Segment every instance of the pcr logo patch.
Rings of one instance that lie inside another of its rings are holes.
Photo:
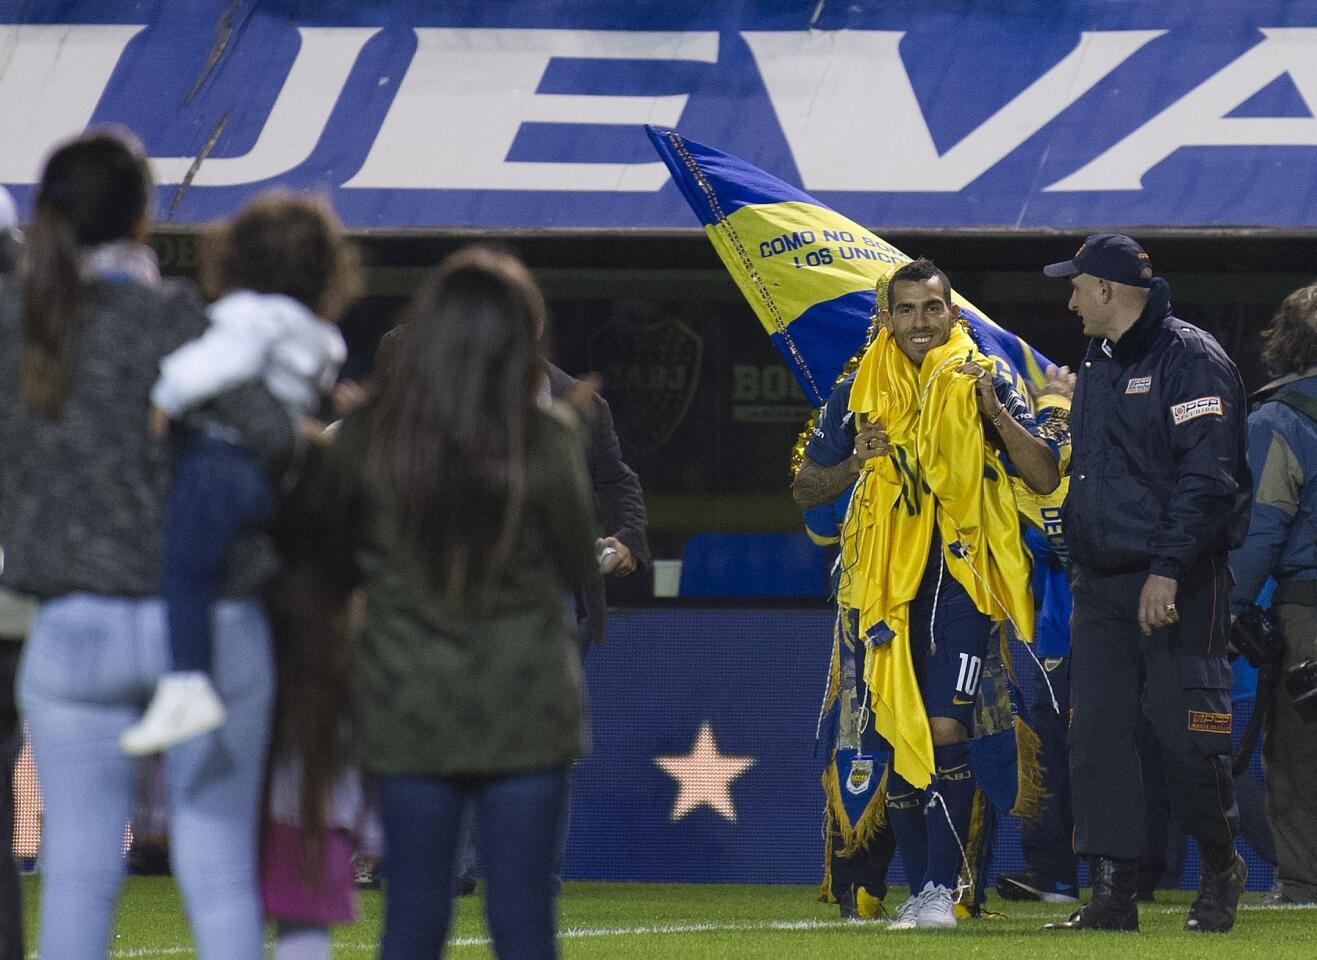
[[[1128,395],[1133,394],[1145,394],[1150,392],[1152,381],[1152,377],[1144,377],[1132,378],[1128,381],[1125,393]]]
[[[1207,396],[1174,405],[1170,409],[1174,422],[1177,426],[1196,418],[1208,415],[1223,416],[1223,408],[1220,396]]]
[[[1232,729],[1231,715],[1191,710],[1188,713],[1188,729],[1193,732],[1216,733],[1230,734]]]

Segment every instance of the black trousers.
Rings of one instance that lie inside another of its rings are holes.
[[[1049,794],[1037,819],[1021,820],[1021,847],[1026,867],[1049,879],[1076,885],[1077,859],[1073,850],[1073,819],[1066,739],[1070,696],[1069,657],[1047,658],[1043,661],[1060,713],[1053,707],[1046,683],[1039,678],[1029,716],[1031,726],[1040,739],[1042,748],[1041,760],[1045,771],[1045,785]]]
[[[1139,595],[1147,578],[1146,571],[1112,574],[1080,566],[1072,567],[1074,607],[1072,616],[1070,762],[1076,853],[1133,860],[1145,852],[1145,788],[1140,758],[1140,715],[1145,717],[1161,752],[1172,809],[1184,830],[1211,847],[1231,843],[1237,831],[1238,816],[1230,768],[1232,671],[1225,656],[1231,579],[1223,556],[1207,556],[1180,576],[1176,601],[1181,622],[1144,638],[1137,624]]]

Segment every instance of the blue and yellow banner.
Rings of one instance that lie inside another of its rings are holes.
[[[674,130],[647,126],[647,132],[730,273],[814,406],[824,405],[848,361],[864,347],[875,318],[879,292],[889,277],[911,259],[891,244],[802,191],[729,154],[684,138]],[[891,704],[920,703],[911,668],[881,677],[874,666],[883,662],[879,648],[869,664],[874,726],[894,748],[894,767],[911,782],[922,786],[932,775],[932,745],[920,714]],[[994,323],[980,310],[953,290],[953,299],[968,323],[974,344],[1031,404],[1044,385],[1050,361],[1022,339]],[[1068,484],[1050,495],[1036,495],[1021,482],[1013,482],[1003,502],[1040,533],[1039,546],[1044,554],[1060,546],[1059,506]],[[1027,572],[1009,577],[1015,589],[1011,618],[1019,638],[1030,639],[1035,629]],[[1048,398],[1044,426],[1062,451],[1062,471],[1066,471],[1068,399]],[[861,632],[873,625],[864,623],[868,605],[842,587],[840,600],[861,608]],[[995,551],[1001,557],[1023,558],[1018,540],[1013,550]],[[924,564],[921,556],[909,572],[916,580]],[[993,596],[1010,594],[1000,583]],[[1035,766],[1021,754],[1025,767],[1036,773]],[[1003,656],[1009,672],[1009,657],[1003,644]]]
[[[730,273],[799,382],[808,400],[817,407],[825,403],[846,362],[863,347],[874,316],[877,285],[911,258],[887,241],[793,186],[732,155],[687,139],[672,129],[647,127],[648,134]],[[1017,336],[997,325],[967,299],[952,292],[984,353],[997,360],[999,372],[1010,377],[1024,396],[1042,386],[1049,360]]]

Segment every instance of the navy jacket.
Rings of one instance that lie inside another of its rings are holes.
[[[1156,278],[1141,318],[1114,344],[1104,339],[1091,341],[1079,373],[1070,418],[1073,443],[1070,489],[1064,508],[1065,537],[1073,562],[1112,572],[1142,570],[1174,578],[1203,554],[1220,556],[1241,543],[1248,528],[1252,481],[1247,458],[1245,393],[1237,368],[1210,334],[1173,316],[1166,281]]]
[[[638,476],[622,459],[619,442],[608,404],[602,397],[596,397],[597,412],[590,424],[590,436],[586,454],[587,467],[595,495],[595,504],[603,535],[615,537],[629,548],[638,567],[643,569],[652,563],[647,536],[647,512]],[[578,595],[578,614],[594,643],[602,644],[605,640],[607,603],[604,578],[596,571],[587,580]],[[550,363],[548,369],[550,392],[555,399],[565,396],[578,381]]]

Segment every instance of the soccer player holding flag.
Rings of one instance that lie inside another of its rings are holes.
[[[901,251],[804,193],[738,159],[665,130],[648,131],[725,264],[812,403],[823,406],[848,359],[863,347],[880,289],[888,289],[890,309],[878,312],[883,328],[860,364],[845,412],[853,443],[825,463],[810,459],[812,440],[792,491],[801,507],[829,502],[857,482],[843,533],[839,603],[857,614],[873,726],[893,750],[883,794],[914,892],[894,926],[953,927],[960,869],[974,859],[966,848],[976,778],[997,808],[1028,816],[1039,809],[1038,740],[1014,713],[1007,638],[1031,639],[1034,622],[1029,563],[1019,525],[1060,504],[1067,400],[1054,400],[1047,428],[1040,430],[1026,395],[1046,387],[1048,361],[953,292],[943,273],[925,260],[913,265]]]

